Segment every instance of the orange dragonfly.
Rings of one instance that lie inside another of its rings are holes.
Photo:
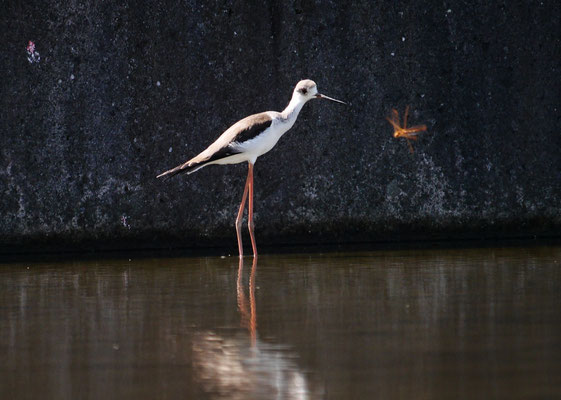
[[[414,153],[413,147],[410,140],[416,140],[418,139],[417,135],[422,132],[426,131],[427,129],[426,125],[418,125],[411,127],[407,128],[407,121],[409,110],[409,106],[407,106],[405,110],[403,121],[403,128],[400,124],[399,114],[396,109],[392,109],[392,113],[391,117],[386,117],[386,118],[394,128],[394,132],[393,136],[396,138],[402,137],[406,139],[411,153]]]

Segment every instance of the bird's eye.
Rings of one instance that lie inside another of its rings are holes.
[[[308,94],[307,93],[307,89],[306,88],[302,88],[301,90],[300,88],[300,92],[304,95]]]

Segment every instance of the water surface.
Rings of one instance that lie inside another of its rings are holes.
[[[108,259],[55,262],[15,262],[0,264],[0,398],[106,399],[111,398],[255,399],[488,398],[561,398],[561,246],[544,247],[443,250],[418,250],[260,256],[256,263],[248,257],[241,266],[236,257]]]

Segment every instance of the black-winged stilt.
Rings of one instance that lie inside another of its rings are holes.
[[[303,105],[311,99],[325,99],[344,104],[346,103],[318,93],[316,82],[309,80],[301,80],[296,86],[288,106],[281,112],[269,111],[249,116],[237,122],[228,129],[213,143],[205,150],[195,157],[184,163],[157,176],[157,178],[173,176],[182,173],[190,174],[208,165],[215,164],[234,164],[248,161],[248,174],[240,206],[235,223],[240,257],[243,257],[243,250],[241,233],[242,217],[249,192],[248,225],[254,256],[257,256],[257,251],[254,233],[253,212],[253,167],[258,157],[271,150],[283,134],[287,132],[294,124]]]

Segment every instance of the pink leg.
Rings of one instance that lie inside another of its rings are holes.
[[[243,213],[248,193],[250,178],[252,176],[252,172],[250,168],[246,182],[238,214],[235,222],[237,235],[238,244],[239,252],[239,257],[242,258],[243,256],[243,248],[241,230],[242,225]]]
[[[254,234],[253,211],[253,164],[249,163],[249,171],[248,175],[249,185],[249,198],[248,221],[248,226],[250,234],[252,245],[254,257],[258,257],[255,238]]]

